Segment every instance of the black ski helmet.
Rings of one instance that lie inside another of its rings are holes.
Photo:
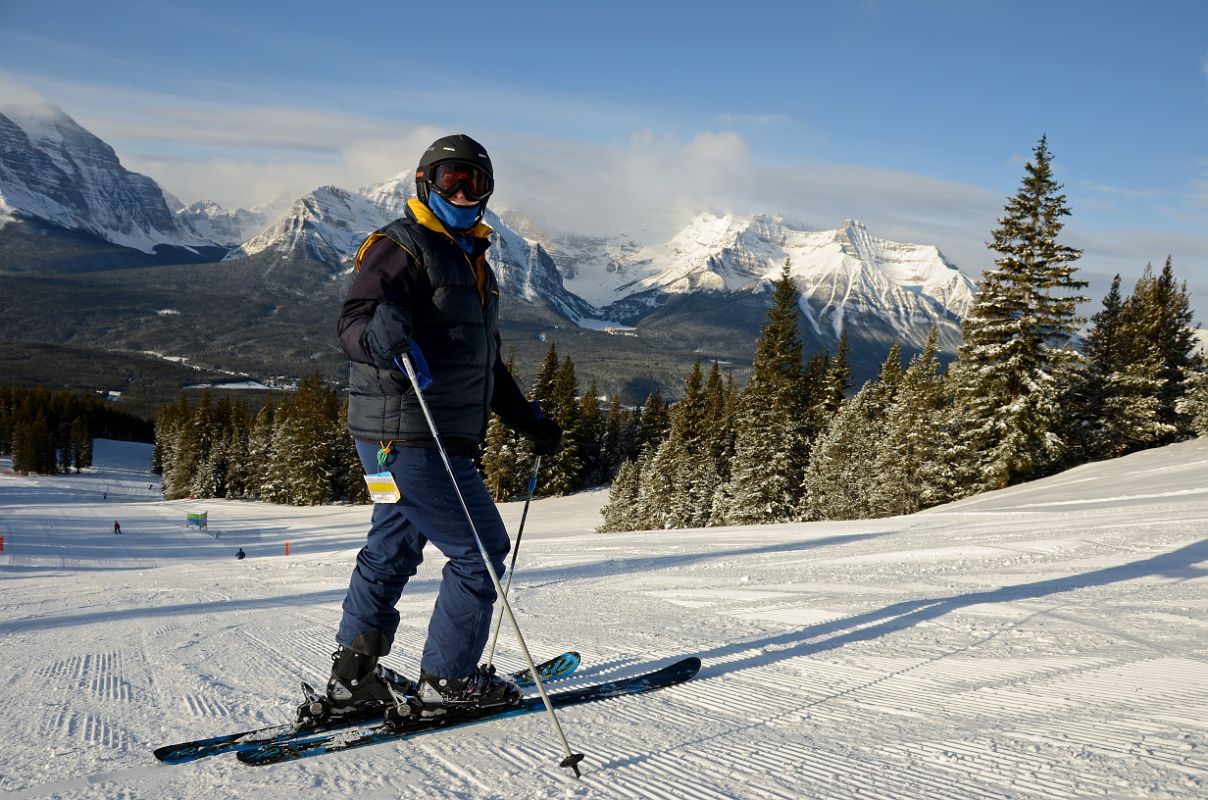
[[[429,175],[432,167],[444,161],[459,161],[472,164],[484,170],[493,182],[493,168],[485,147],[466,134],[456,134],[438,138],[422,155],[416,170],[416,182],[417,194],[420,201],[427,205],[430,187]],[[479,205],[485,211],[486,201],[485,197]]]

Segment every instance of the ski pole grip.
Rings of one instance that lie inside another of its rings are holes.
[[[395,362],[399,369],[409,375],[412,379],[416,380],[420,390],[426,390],[432,382],[431,372],[422,351],[414,340],[409,341],[409,355],[416,374],[412,377],[396,355]]]

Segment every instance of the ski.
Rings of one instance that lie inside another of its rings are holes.
[[[315,722],[282,724],[163,746],[154,750],[155,757],[163,763],[180,764],[228,752],[253,748],[298,737],[382,721],[385,709],[379,707]],[[578,652],[568,651],[537,666],[543,681],[552,681],[567,677],[579,667],[581,660]],[[525,668],[508,676],[520,686],[534,685],[529,670]],[[304,693],[310,688],[303,683]]]
[[[295,738],[290,740],[268,743],[236,752],[238,760],[245,764],[257,766],[284,762],[383,743],[398,741],[425,734],[490,720],[518,716],[542,710],[544,706],[540,697],[529,697],[518,706],[475,710],[452,710],[438,717],[408,717],[393,725],[385,724],[345,731],[326,736]],[[699,658],[689,657],[653,672],[637,676],[607,681],[548,695],[554,707],[564,707],[661,689],[686,681],[696,675],[701,665]]]

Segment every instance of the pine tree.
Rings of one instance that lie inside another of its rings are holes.
[[[901,377],[901,347],[896,343],[887,355],[877,378],[867,384],[851,399],[843,401],[828,428],[815,442],[803,482],[803,494],[799,512],[801,517],[814,520],[871,518],[883,515],[876,502],[880,481],[876,466],[876,459],[885,434],[886,414],[896,395]],[[831,385],[838,390],[840,377]]]
[[[642,479],[642,468],[640,462],[633,460],[626,460],[621,465],[610,489],[608,501],[602,509],[602,523],[598,529],[601,532],[640,530],[637,513],[637,505]]]
[[[938,355],[938,328],[933,326],[925,347],[900,377],[892,400],[884,413],[883,431],[875,455],[873,470],[878,479],[873,495],[873,503],[879,515],[904,515],[947,501],[952,493],[951,479],[947,469],[947,451],[942,424],[947,414],[947,398]]]
[[[551,341],[546,355],[533,386],[530,396],[530,400],[538,402],[545,408],[552,400],[555,389],[555,385],[560,367],[556,346],[556,343]]]
[[[602,453],[605,469],[605,480],[610,481],[614,479],[623,460],[624,432],[626,426],[619,396],[614,394],[611,398],[607,418],[605,422]]]
[[[710,451],[710,428],[704,390],[701,364],[698,358],[685,382],[683,398],[671,407],[671,424],[667,435],[651,459],[638,499],[638,515],[644,526],[652,528],[702,527],[708,521],[717,482],[716,471]]]
[[[1208,436],[1208,373],[1202,369],[1191,373],[1186,382],[1186,392],[1178,402],[1178,411],[1186,418],[1193,433],[1197,436]]]
[[[1046,138],[1042,137],[1025,169],[1026,173],[1018,193],[1009,199],[989,247],[999,253],[995,268],[987,271],[980,282],[973,307],[962,323],[964,340],[954,371],[963,448],[953,455],[961,457],[972,489],[993,489],[1045,473],[1059,462],[1067,445],[1055,432],[1064,413],[1058,402],[1078,355],[1069,346],[1077,323],[1076,305],[1085,299],[1073,293],[1087,285],[1073,276],[1080,250],[1058,243],[1063,217],[1071,214],[1053,176]]]
[[[515,446],[515,435],[502,421],[498,415],[492,413],[489,420],[482,457],[482,467],[485,485],[493,498],[498,502],[511,500],[521,488],[518,478],[517,452]]]
[[[562,427],[563,436],[560,450],[541,462],[545,478],[542,487],[542,496],[554,496],[572,493],[580,489],[579,478],[581,470],[581,437],[577,382],[573,362],[568,355],[563,361],[556,374],[549,405],[542,403],[544,410]]]
[[[1189,296],[1185,284],[1179,286],[1174,278],[1172,260],[1168,257],[1160,274],[1156,278],[1148,264],[1132,295],[1125,301],[1122,311],[1122,326],[1130,355],[1139,360],[1151,360],[1157,372],[1151,375],[1158,383],[1158,416],[1161,424],[1168,427],[1168,432],[1156,439],[1155,443],[1169,443],[1187,435],[1187,424],[1176,408],[1178,400],[1186,391],[1185,382],[1187,375],[1195,366],[1195,337]]]
[[[225,473],[225,483],[223,489],[223,496],[233,499],[244,499],[249,496],[248,489],[249,476],[248,471],[248,420],[246,407],[240,404],[237,414],[233,419],[225,444],[225,449],[228,460]]]
[[[881,414],[876,402],[877,388],[875,382],[869,382],[852,398],[844,403],[826,431],[821,434],[815,444],[803,482],[804,488],[799,516],[809,520],[843,520],[878,517],[873,511],[872,496],[876,484],[873,463],[876,443],[881,432]]]
[[[718,493],[715,502],[721,506],[711,519],[717,524],[757,524],[792,519],[799,504],[809,443],[802,365],[802,342],[799,327],[798,292],[786,260],[773,292],[767,320],[756,343],[751,379],[741,398],[735,421],[735,452],[728,485]]]
[[[71,464],[77,473],[83,468],[91,466],[92,444],[92,439],[89,426],[82,415],[76,415],[71,424],[69,433],[72,456]]]
[[[316,371],[303,380],[290,400],[291,410],[287,418],[285,448],[288,457],[286,474],[288,483],[287,503],[300,505],[316,505],[328,503],[333,499],[332,486],[332,430],[338,417],[337,400],[334,392],[323,385],[320,375]]]
[[[597,384],[593,381],[581,398],[579,424],[580,466],[579,487],[586,488],[598,486],[606,482],[610,478],[605,452],[605,420],[601,413]]]
[[[268,501],[270,493],[274,491],[277,478],[270,473],[270,465],[272,461],[273,435],[277,410],[274,399],[270,397],[263,407],[254,415],[248,435],[248,462],[247,497]]]
[[[1142,304],[1132,299],[1125,301],[1120,294],[1120,276],[1116,275],[1104,300],[1102,310],[1092,317],[1092,326],[1083,344],[1086,363],[1077,400],[1075,416],[1079,419],[1084,458],[1095,459],[1113,458],[1153,444],[1176,430],[1160,420],[1161,364],[1157,348],[1137,322],[1128,318],[1137,316]],[[1145,274],[1152,279],[1148,266]]]
[[[665,438],[670,427],[670,413],[669,406],[663,399],[660,391],[657,390],[648,396],[644,404],[635,418],[635,429],[632,448],[626,457],[638,458],[645,454],[652,454]]]
[[[353,504],[362,504],[369,503],[371,499],[364,479],[365,471],[360,459],[355,440],[348,432],[348,424],[347,419],[349,403],[347,399],[340,405],[336,442],[334,446],[338,467],[343,479],[340,483],[342,491],[337,493],[337,497],[342,497]]]

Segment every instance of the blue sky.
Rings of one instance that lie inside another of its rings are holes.
[[[1117,270],[1129,285],[1147,261],[1159,263],[1168,255],[1208,305],[1208,2],[924,1],[683,3],[377,3],[58,3],[0,0],[0,104],[38,96],[56,104],[114,146],[128,167],[150,175],[182,199],[249,205],[295,196],[326,182],[355,188],[409,169],[432,137],[458,129],[485,142],[498,165],[497,206],[517,206],[548,227],[660,237],[698,211],[780,214],[819,229],[858,217],[877,235],[936,244],[963,269],[978,275],[994,256],[983,246],[1037,139],[1046,133],[1073,212],[1067,226],[1069,243],[1087,250],[1081,265],[1100,289]]]

